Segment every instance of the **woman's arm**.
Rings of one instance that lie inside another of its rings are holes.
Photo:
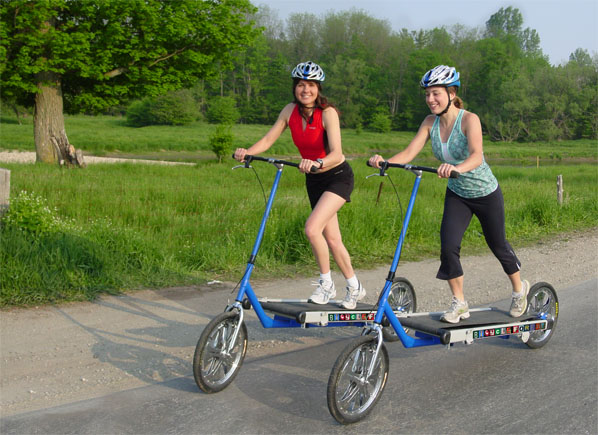
[[[329,153],[322,159],[324,162],[323,167],[326,168],[334,167],[343,162],[344,158],[342,147],[340,124],[338,113],[334,108],[330,107],[323,110],[322,115],[322,120],[323,126],[326,131],[328,141]]]
[[[406,148],[387,160],[391,163],[407,164],[412,161],[419,153],[423,148],[430,136],[430,130],[434,122],[435,116],[431,115],[426,117],[420,126],[415,136]],[[369,161],[370,165],[374,167],[378,167],[378,162],[384,160],[381,156],[377,155],[371,157]]]
[[[271,147],[284,131],[288,125],[288,121],[295,105],[293,102],[285,106],[280,113],[278,119],[266,134],[266,135],[248,149],[242,148],[237,148],[234,155],[236,160],[243,161],[246,154],[253,155],[259,154],[267,150]]]

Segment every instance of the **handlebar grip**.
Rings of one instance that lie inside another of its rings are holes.
[[[460,174],[458,171],[451,171],[451,174],[450,172],[449,178],[459,178]]]
[[[313,164],[310,170],[311,173],[315,173],[319,171],[319,168],[314,165]]]
[[[376,169],[380,169],[383,167],[381,166],[372,166],[369,161],[370,160],[366,161],[366,165],[369,167],[375,168]],[[382,164],[386,162],[385,160],[382,160],[377,163]]]

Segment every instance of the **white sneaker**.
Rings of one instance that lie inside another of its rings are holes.
[[[449,323],[458,323],[462,319],[466,319],[470,317],[470,315],[467,301],[461,301],[454,297],[453,296],[450,309],[441,316],[440,320]]]
[[[516,293],[513,295],[510,310],[510,315],[513,317],[519,317],[526,311],[527,307],[527,294],[528,296],[530,286],[528,280],[522,280],[522,284],[521,295]]]
[[[313,283],[318,286],[312,295],[309,299],[310,302],[317,304],[327,304],[330,300],[336,296],[336,292],[334,282],[326,283],[320,279],[317,284]]]
[[[364,298],[366,294],[366,290],[362,286],[361,282],[359,282],[358,288],[346,287],[347,292],[345,297],[341,303],[340,306],[347,309],[354,309],[356,306],[356,302]]]

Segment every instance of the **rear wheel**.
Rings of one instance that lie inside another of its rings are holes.
[[[393,281],[388,298],[388,302],[394,311],[398,311],[406,313],[411,313],[416,311],[416,297],[413,285],[405,278],[401,277],[397,277]],[[400,340],[396,332],[390,324],[382,329],[384,340],[390,342]]]
[[[344,424],[354,423],[366,417],[371,411],[380,397],[384,389],[388,375],[389,365],[388,353],[383,342],[376,356],[376,350],[378,341],[376,335],[366,335],[358,338],[349,344],[339,356],[334,365],[329,378],[327,390],[327,402],[330,413],[339,423]],[[373,369],[369,371],[373,361]]]
[[[202,333],[196,347],[193,363],[193,371],[195,380],[199,388],[206,393],[213,393],[221,391],[229,385],[234,379],[241,367],[247,350],[247,330],[245,324],[241,323],[238,333],[235,339],[234,334],[240,320],[237,312],[230,311],[222,313],[210,321]]]
[[[539,348],[545,345],[551,338],[557,323],[558,315],[558,298],[555,290],[549,283],[541,282],[533,285],[527,297],[528,303],[527,314],[536,315],[539,319],[544,319],[548,321],[548,328],[544,330],[530,331],[528,340],[525,343],[531,348]]]

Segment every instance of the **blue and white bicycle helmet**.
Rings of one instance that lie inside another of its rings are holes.
[[[292,78],[295,78],[305,80],[311,80],[321,82],[323,82],[325,78],[325,74],[321,67],[317,64],[311,61],[307,61],[298,64],[292,71]]]
[[[459,74],[454,67],[450,67],[445,65],[439,65],[425,73],[420,82],[420,87],[425,88],[436,86],[440,86],[449,87],[454,86],[459,87],[460,85]]]

